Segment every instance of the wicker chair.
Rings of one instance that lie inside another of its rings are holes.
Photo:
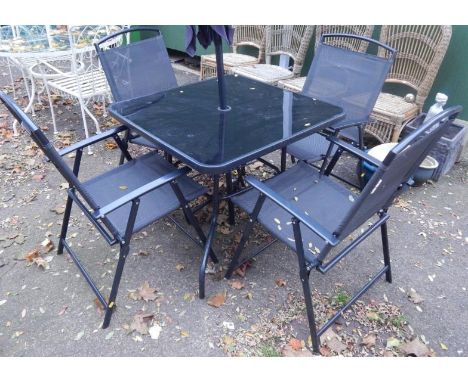
[[[277,85],[278,81],[299,76],[301,72],[308,47],[315,26],[299,25],[288,26],[284,25],[266,26],[266,64],[258,64],[233,68],[232,72],[249,78],[273,85]],[[287,56],[294,61],[292,69],[270,64],[271,57],[275,55],[283,55]]]
[[[223,53],[223,60],[225,71],[226,73],[230,73],[232,68],[237,66],[250,65],[260,63],[264,60],[265,50],[265,25],[236,25],[233,40],[233,53]],[[214,53],[209,55],[202,55],[200,65],[200,79],[203,80],[210,77],[214,77],[217,75],[216,64],[216,57]],[[250,46],[258,49],[258,53],[257,57],[239,53],[238,48],[242,46]]]
[[[358,35],[371,38],[374,29],[374,25],[319,25],[316,27],[315,38],[315,50],[322,35],[330,33],[342,33]],[[336,41],[329,41],[329,44],[360,52],[366,52],[368,45],[367,41],[352,39],[348,41],[341,39],[336,39]],[[294,92],[301,92],[305,82],[306,78],[305,76],[279,81],[278,86],[283,88],[286,90]]]
[[[372,135],[381,142],[397,142],[400,134],[406,123],[420,113],[431,88],[447,49],[450,41],[452,30],[451,26],[445,25],[392,25],[382,26],[380,41],[395,48],[398,52],[395,62],[385,82],[405,85],[413,89],[417,93],[414,102],[407,102],[404,97],[382,92],[377,101],[370,118],[375,121],[366,126],[366,131]]]

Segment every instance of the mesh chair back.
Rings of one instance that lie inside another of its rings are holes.
[[[355,204],[343,221],[339,228],[338,233],[344,237],[360,226],[380,210],[388,208],[401,189],[401,185],[405,183],[414,173],[429,152],[453,121],[461,110],[460,105],[444,111],[426,123],[407,137],[391,150],[381,165],[371,178],[361,193]]]
[[[368,120],[385,80],[386,76],[393,61],[395,50],[376,41],[362,36],[344,34],[324,34],[319,43],[303,88],[302,94],[341,106],[346,114],[345,119],[340,121],[338,126],[359,125]],[[389,51],[388,57],[381,57],[363,52],[359,52],[328,44],[329,39],[334,45],[339,37],[348,41],[355,39],[371,43]],[[343,135],[357,142],[359,138],[359,127],[344,129]]]
[[[95,46],[115,101],[120,101],[144,96],[168,90],[177,87],[177,83],[162,36],[157,28],[131,28],[123,30],[100,40]],[[144,32],[142,40],[133,42],[130,38],[131,32]],[[125,38],[116,39],[120,36]]]
[[[91,208],[95,209],[99,208],[96,203],[86,190],[82,187],[81,183],[59,154],[52,144],[45,135],[30,119],[9,96],[0,91],[0,99],[14,117],[16,119],[45,155],[53,164],[70,185],[76,189],[80,193]]]

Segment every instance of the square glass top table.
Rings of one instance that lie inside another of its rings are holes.
[[[225,173],[227,180],[228,194],[231,190],[231,171],[253,160],[328,127],[345,116],[343,110],[339,107],[239,76],[225,76],[225,82],[228,111],[220,111],[217,78],[210,79],[152,95],[114,103],[109,108],[110,114],[118,120],[172,155],[199,172],[213,175],[212,213],[210,226],[199,269],[199,298],[205,298],[205,271],[216,229],[220,198],[219,185],[219,175]],[[228,203],[231,217],[234,213],[232,203]]]
[[[342,109],[336,106],[242,77],[229,75],[225,77],[227,105],[231,108],[228,112],[218,110],[219,101],[217,82],[216,78],[191,84],[164,92],[111,104],[109,110],[110,114],[122,123],[126,125],[191,167],[202,173],[219,174],[223,173],[314,133],[324,129],[344,116]]]

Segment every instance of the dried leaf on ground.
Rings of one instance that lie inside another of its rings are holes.
[[[285,357],[312,357],[312,353],[308,350],[297,350],[293,349],[291,345],[287,344],[283,349],[282,351],[282,355]]]
[[[179,263],[176,265],[176,269],[180,272],[185,269],[185,266],[183,264]]]
[[[54,245],[53,243],[50,239],[46,238],[45,240],[41,242],[41,246],[48,252],[52,251],[54,249]]]
[[[151,287],[150,287],[148,282],[146,281],[141,287],[137,288],[137,292],[140,298],[146,301],[154,301],[157,297],[156,293],[155,295],[156,289]]]
[[[233,280],[228,282],[231,288],[239,290],[244,288],[244,283],[243,283],[239,280]]]
[[[375,346],[376,342],[376,335],[372,333],[368,334],[362,339],[362,344],[368,348]]]
[[[291,338],[288,344],[293,350],[297,351],[302,349],[303,348],[303,344],[302,341],[295,338]]]
[[[286,286],[286,282],[285,280],[280,278],[281,279],[276,279],[275,282],[278,287],[282,287]]]
[[[148,334],[149,332],[149,325],[153,319],[154,315],[153,313],[137,313],[133,318],[133,320],[129,328],[130,332],[136,331],[137,332],[143,335]]]
[[[415,338],[414,340],[408,343],[406,343],[400,346],[399,349],[403,351],[405,355],[409,355],[413,356],[422,357],[426,356],[430,353],[430,349],[423,343],[418,339],[420,338]]]
[[[61,205],[59,205],[55,207],[49,210],[53,212],[54,212],[58,215],[63,214],[65,210],[65,206]]]
[[[118,148],[118,144],[113,140],[107,140],[104,145],[105,149],[108,150],[113,150],[117,148]]]
[[[225,290],[224,292],[222,292],[210,297],[207,301],[208,305],[218,308],[225,303],[226,299],[227,293]]]
[[[397,339],[393,337],[389,337],[387,340],[386,345],[387,348],[399,347],[400,345],[400,341]]]
[[[412,288],[408,294],[408,296],[409,300],[413,302],[414,304],[418,304],[424,301],[424,298],[423,298],[413,289]]]
[[[36,249],[31,251],[25,256],[25,259],[30,263],[31,263],[35,260],[34,259],[40,256],[39,251]]]

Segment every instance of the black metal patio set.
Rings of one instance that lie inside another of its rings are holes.
[[[394,199],[406,188],[413,173],[461,110],[459,106],[449,108],[424,124],[399,142],[381,162],[366,153],[363,141],[363,130],[397,52],[390,47],[366,37],[346,34],[324,34],[316,51],[302,92],[297,94],[237,75],[224,75],[221,46],[223,37],[228,43],[232,35],[230,28],[221,26],[199,28],[198,38],[205,46],[214,40],[217,55],[218,77],[179,87],[162,37],[157,28],[139,27],[126,29],[101,39],[95,46],[114,98],[108,110],[120,125],[58,151],[28,116],[5,93],[0,93],[0,99],[70,185],[58,247],[59,255],[65,250],[72,258],[105,309],[103,329],[109,326],[132,236],[154,222],[181,208],[187,224],[175,222],[202,250],[199,272],[199,298],[205,298],[205,272],[209,257],[215,264],[218,260],[212,246],[216,232],[220,202],[228,200],[231,224],[234,219],[234,205],[245,211],[250,216],[225,276],[229,280],[236,268],[266,249],[271,243],[250,255],[241,256],[254,224],[259,223],[272,235],[296,253],[314,352],[319,352],[320,336],[384,274],[387,282],[392,281],[387,229],[388,211]],[[316,325],[309,280],[312,269],[325,274],[379,228],[381,233],[384,265],[343,307],[320,328]],[[121,247],[110,296],[103,296],[67,241],[67,230],[73,203],[79,208],[109,244]],[[121,150],[121,158],[117,167],[86,181],[79,180],[80,164],[84,148],[107,139],[113,139]],[[377,168],[366,183],[353,184],[333,172],[343,153],[356,157],[359,164],[368,162]],[[387,52],[384,56],[350,50],[328,42],[340,39],[360,39]],[[264,182],[246,173],[246,165],[255,159],[274,167],[276,174]],[[195,214],[205,205],[190,203],[204,195],[212,207],[209,229],[205,234]],[[193,169],[212,178],[212,192],[190,175]],[[130,144],[144,145],[154,150],[133,158],[128,150]],[[261,157],[281,149],[281,165],[275,167]],[[77,153],[71,169],[62,158],[72,152]],[[191,26],[189,43],[193,45],[197,28]],[[220,192],[220,181],[225,176],[227,193]],[[133,41],[129,35],[141,31],[141,40]],[[288,154],[295,162],[286,167]],[[344,248],[334,251],[339,244],[346,242]],[[125,190],[120,186],[125,178]]]

